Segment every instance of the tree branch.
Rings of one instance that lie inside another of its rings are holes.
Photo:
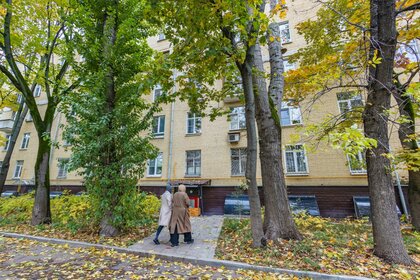
[[[397,15],[401,13],[409,11],[420,10],[420,3],[415,3],[415,4],[408,6],[404,8],[402,8],[396,11],[396,13]]]
[[[8,78],[17,89],[18,90],[21,92],[22,92],[22,89],[19,82],[18,82],[10,71],[4,66],[0,64],[0,71],[8,77]]]

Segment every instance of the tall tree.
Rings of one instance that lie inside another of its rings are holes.
[[[2,28],[0,40],[1,57],[0,72],[8,78],[10,82],[22,96],[31,115],[38,137],[39,143],[34,171],[36,191],[31,224],[36,225],[51,222],[51,216],[49,194],[50,189],[49,174],[49,163],[51,147],[51,139],[50,134],[55,111],[63,96],[73,89],[76,84],[71,84],[68,74],[69,67],[67,50],[64,43],[68,37],[64,16],[69,12],[69,7],[65,1],[39,1],[35,4],[31,1],[21,1],[17,3],[8,0],[2,2],[1,11],[1,18]],[[31,88],[33,84],[42,85],[46,93],[48,103],[45,110],[38,106]],[[57,61],[60,56],[62,61]]]
[[[327,138],[335,144],[340,141],[346,152],[362,152],[366,150],[369,191],[372,199],[372,216],[375,244],[375,254],[393,262],[410,263],[410,260],[403,246],[395,204],[394,189],[392,182],[388,130],[389,123],[395,123],[390,101],[391,94],[404,96],[410,107],[416,100],[402,91],[397,85],[396,75],[404,79],[404,85],[408,88],[417,72],[418,62],[406,64],[402,69],[403,64],[395,61],[395,50],[399,39],[401,45],[405,45],[418,36],[418,21],[414,16],[414,7],[407,9],[401,7],[402,3],[409,6],[411,1],[402,1],[398,3],[388,1],[317,1],[323,5],[318,12],[316,20],[309,20],[299,24],[298,29],[308,42],[308,46],[301,49],[294,57],[301,64],[298,70],[288,72],[286,79],[287,95],[298,100],[309,98],[314,102],[320,97],[333,91],[345,91],[349,98],[355,98],[351,108],[343,108],[343,113],[338,116],[328,115],[323,123],[318,126],[310,127],[310,132],[319,135],[318,140]],[[367,94],[366,106],[357,101],[359,94]],[[359,130],[363,121],[365,137]],[[404,134],[405,141],[414,135]],[[399,14],[404,9],[411,14]],[[344,139],[351,139],[346,144]],[[358,128],[355,124],[361,124]],[[404,124],[405,120],[399,123]]]
[[[72,22],[77,31],[73,40],[74,46],[83,59],[74,66],[83,77],[83,83],[78,91],[69,96],[65,108],[69,124],[64,135],[71,144],[72,156],[70,160],[71,169],[77,170],[82,174],[100,226],[100,234],[106,236],[115,236],[128,225],[129,217],[135,206],[136,185],[140,176],[144,173],[146,160],[157,155],[155,147],[150,143],[148,133],[154,111],[157,107],[147,102],[144,96],[150,93],[148,82],[142,74],[147,72],[152,65],[152,51],[145,41],[150,34],[150,27],[144,16],[151,10],[147,1],[130,0],[92,1],[80,2]],[[141,136],[141,132],[147,136]]]
[[[194,1],[181,1],[168,1],[167,6],[162,15],[166,18],[168,27],[166,29],[170,39],[174,42],[174,53],[183,64],[179,67],[185,72],[197,77],[206,77],[202,80],[212,86],[216,79],[223,79],[231,82],[235,75],[236,69],[232,69],[232,65],[236,66],[241,74],[243,91],[245,89],[245,100],[247,111],[247,128],[255,125],[252,114],[248,114],[259,96],[255,90],[261,90],[252,79],[256,77],[260,80],[264,80],[261,72],[257,75],[252,74],[255,68],[255,54],[261,52],[254,49],[259,45],[255,43],[260,39],[260,34],[265,34],[264,26],[268,25],[268,18],[264,13],[266,1],[212,1],[205,3]],[[279,144],[278,151],[275,165],[269,164],[272,168],[262,167],[268,172],[263,172],[264,182],[263,186],[266,197],[266,213],[273,213],[266,215],[265,223],[267,226],[267,237],[275,239],[280,237],[287,238],[300,238],[291,216],[285,188],[282,190],[278,189],[279,185],[270,183],[271,178],[283,178],[283,187],[285,187],[281,166],[281,142],[277,142],[272,145]],[[254,110],[259,108],[268,114],[256,119],[258,126],[268,130],[278,131],[273,120],[266,93],[264,102],[260,102],[260,107],[255,106]],[[255,198],[257,193],[256,182],[251,176],[247,176],[251,206],[251,217],[258,218],[260,209]],[[203,96],[200,100],[200,106],[204,109],[207,104],[202,100],[223,99],[223,94],[227,88],[229,83],[225,83],[220,95],[215,95],[213,91]],[[260,222],[250,223],[257,226],[253,230],[254,238],[254,244],[258,244],[260,231],[257,227]],[[255,134],[250,130],[247,136],[248,144],[253,145],[252,138]],[[247,155],[249,161],[257,158],[252,153],[255,149],[249,149]],[[268,141],[273,140],[261,136],[260,143],[269,146]],[[248,164],[249,170],[246,175],[252,175],[252,166]],[[263,125],[261,120],[271,119]],[[281,220],[286,217],[287,222],[283,223]],[[198,11],[192,15],[191,10]],[[292,226],[292,229],[286,229],[287,226]],[[279,215],[279,211],[286,211],[280,215]],[[203,69],[209,72],[203,74]],[[263,152],[266,157],[267,150]],[[280,75],[277,71],[274,75]],[[278,117],[278,111],[274,115]],[[283,205],[279,209],[278,204]],[[279,140],[277,135],[275,139]]]

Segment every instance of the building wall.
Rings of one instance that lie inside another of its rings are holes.
[[[244,182],[244,176],[231,176],[231,165],[230,148],[246,147],[246,130],[240,130],[240,141],[236,143],[228,143],[229,121],[227,116],[220,117],[212,122],[206,116],[202,120],[202,130],[200,135],[186,135],[186,119],[189,109],[186,103],[178,101],[173,104],[163,105],[161,112],[155,115],[165,115],[165,130],[163,138],[152,139],[153,144],[163,153],[163,166],[161,176],[156,177],[148,176],[146,172],[138,184],[146,189],[154,188],[160,190],[159,186],[164,186],[169,179],[174,181],[185,180],[209,180],[205,192],[210,200],[221,202],[224,198],[222,188],[212,191],[211,187],[225,187],[229,191]],[[332,193],[340,194],[340,188],[349,190],[367,186],[367,179],[366,174],[352,175],[347,164],[347,159],[342,151],[333,149],[325,143],[320,143],[315,151],[306,150],[309,173],[304,175],[286,175],[286,183],[292,190],[304,187],[311,189],[318,187],[324,194],[329,186]],[[38,142],[37,135],[32,122],[25,121],[24,123],[13,154],[6,184],[11,185],[18,185],[33,184],[34,173],[33,168],[35,161]],[[308,138],[301,129],[305,125],[319,122],[329,114],[338,114],[339,110],[336,93],[332,92],[324,96],[308,110],[309,100],[303,102],[301,107],[303,124],[283,127],[283,145],[291,144],[295,134],[299,135],[301,144],[307,142]],[[58,178],[58,159],[63,158],[69,158],[71,154],[70,147],[63,146],[61,125],[66,123],[64,115],[58,111],[55,116],[52,132],[52,138],[60,144],[59,148],[53,150],[51,158],[51,184],[55,186],[79,186],[83,184],[82,178],[74,172],[68,173],[67,178]],[[283,45],[286,49],[285,58],[294,53],[305,44],[304,38],[297,33],[295,27],[298,22],[315,17],[316,9],[312,9],[312,2],[305,0],[288,2],[289,11],[285,19],[280,21],[289,23],[291,35],[291,42]],[[201,150],[201,175],[198,179],[185,176],[186,166],[186,150]],[[157,36],[148,39],[151,47],[158,51],[166,52],[171,50],[170,43],[166,40],[158,40]],[[13,180],[13,175],[17,160],[25,160],[21,180]],[[31,137],[28,149],[20,150],[24,132],[31,132]],[[225,101],[211,105],[222,107],[229,107],[242,106],[239,102]],[[390,138],[394,151],[400,147],[395,128]],[[168,174],[169,166],[170,134],[171,128],[173,132],[171,173]],[[42,92],[41,96],[37,98],[42,112],[45,110],[46,93]],[[10,118],[11,111],[1,113],[0,119]],[[261,180],[260,167],[258,163],[257,179],[261,186]],[[172,129],[170,119],[173,108],[174,117]],[[264,51],[264,60],[268,62],[268,53]],[[0,151],[0,160],[4,157],[5,151]],[[406,179],[406,173],[402,172],[402,177]],[[221,82],[215,86],[221,87]]]

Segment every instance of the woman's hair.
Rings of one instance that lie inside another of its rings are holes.
[[[182,184],[178,186],[178,191],[182,192],[186,192],[186,186]]]

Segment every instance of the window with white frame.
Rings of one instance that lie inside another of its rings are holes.
[[[367,173],[366,166],[366,162],[365,151],[359,151],[358,153],[353,156],[347,155],[350,171],[353,174],[365,174]]]
[[[285,149],[285,153],[286,173],[289,174],[307,174],[308,172],[307,161],[305,150],[303,145],[302,144],[299,144],[295,145],[287,145]]]
[[[160,152],[157,157],[154,159],[148,161],[147,177],[148,176],[161,176],[162,174],[163,156],[162,152],[161,154]]]
[[[296,69],[295,63],[290,63],[288,59],[285,59],[283,60],[284,72],[288,72],[287,71]]]
[[[164,33],[162,32],[158,34],[158,41],[161,41],[166,39],[166,37]]]
[[[26,121],[29,122],[33,121],[32,115],[31,115],[29,111],[28,112],[26,117]]]
[[[17,97],[17,103],[20,103],[18,104],[22,103],[23,99],[22,94],[18,94]]]
[[[39,97],[41,94],[42,89],[40,85],[36,85],[34,91],[34,97]]]
[[[9,147],[10,143],[11,135],[6,135],[5,137],[6,139],[4,147],[4,150],[7,151]]]
[[[291,42],[291,35],[289,26],[289,22],[283,22],[285,23],[281,23],[279,27],[280,31],[280,36],[282,44],[289,43]]]
[[[21,149],[27,149],[29,144],[30,138],[30,133],[24,133],[23,136],[21,145]]]
[[[162,97],[163,92],[161,87],[162,86],[158,85],[153,89],[153,101],[156,101],[161,95]]]
[[[337,94],[337,97],[340,113],[343,114],[353,110],[355,108],[363,106],[363,102],[362,97],[360,94],[356,94],[353,92],[342,92]]]
[[[24,161],[23,160],[20,160],[16,161],[16,164],[15,169],[13,174],[13,178],[17,178],[16,179],[20,178],[22,173]]]
[[[201,151],[199,150],[192,150],[190,151],[186,151],[186,175],[189,176],[200,176],[201,174]]]
[[[406,44],[401,44],[397,50],[397,55],[407,58],[410,62],[419,62],[420,60],[420,54],[418,44],[416,39],[413,40]]]
[[[59,158],[58,161],[58,173],[57,178],[67,178],[68,168],[69,159],[67,158]]]
[[[292,104],[292,100],[287,102],[282,102],[281,111],[281,125],[284,126],[300,124],[302,123],[301,116],[301,112],[299,107]]]
[[[236,176],[243,176],[245,175],[247,150],[246,148],[238,148],[234,149],[231,149],[231,175]]]
[[[155,137],[162,137],[164,136],[165,122],[165,116],[156,116],[155,118],[154,116],[152,127],[152,132]]]
[[[188,113],[187,114],[187,134],[196,134],[201,133],[201,123],[202,123],[200,114],[190,112]]]
[[[230,119],[230,130],[231,130],[245,129],[246,127],[245,107],[234,107],[236,108],[231,108]]]

